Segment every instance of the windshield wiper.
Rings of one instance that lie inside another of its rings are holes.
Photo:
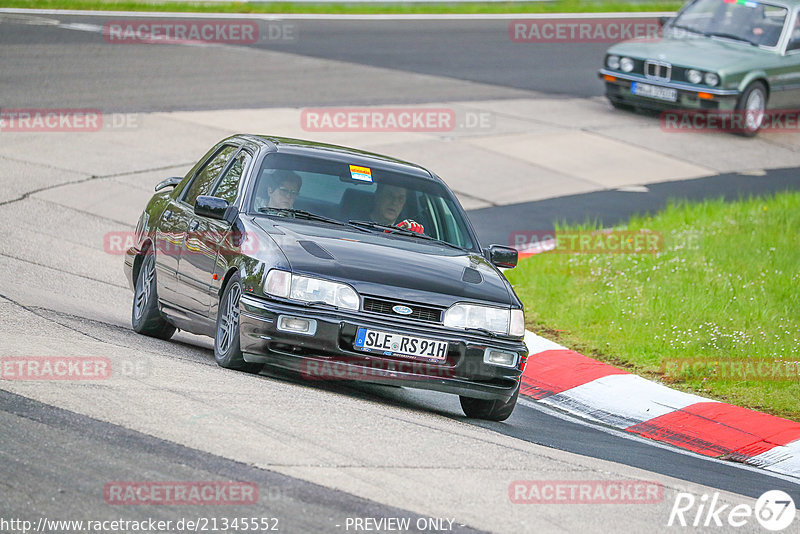
[[[263,207],[258,209],[259,213],[274,214],[292,214],[296,218],[324,222],[337,225],[346,226],[347,223],[303,210],[291,208],[279,208]]]
[[[725,38],[746,42],[753,46],[760,46],[755,42],[743,37],[728,33],[720,32],[711,32],[706,35]]]
[[[454,244],[433,237],[422,233],[415,232],[406,228],[393,225],[386,225],[369,221],[353,220],[348,221],[351,226],[362,227],[386,231],[392,233],[397,233],[401,235],[419,238],[445,245],[458,250],[464,251],[467,250]]]
[[[729,33],[721,32],[708,32],[680,24],[673,23],[670,28],[676,28],[685,30],[702,35],[706,37],[720,37],[749,43],[753,46],[759,46],[759,44],[744,37]]]
[[[673,24],[670,24],[670,28],[676,28],[685,30],[702,35],[706,36],[710,35],[705,32],[698,29],[683,25],[675,23],[671,23]]]

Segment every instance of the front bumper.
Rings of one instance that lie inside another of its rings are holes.
[[[519,386],[519,379],[527,357],[527,348],[523,341],[456,332],[438,325],[396,320],[353,311],[343,311],[314,306],[305,306],[252,297],[244,294],[240,303],[240,342],[245,361],[267,364],[299,372],[309,380],[352,380],[442,391],[474,398],[508,400]],[[356,350],[353,346],[358,327],[445,341],[449,344],[445,361],[437,363]],[[291,333],[277,329],[280,315],[316,320],[316,329],[313,335]],[[517,365],[513,368],[484,363],[483,358],[487,347],[518,354]]]
[[[733,89],[709,88],[684,83],[653,80],[637,74],[627,74],[609,70],[604,68],[598,72],[598,76],[605,81],[606,89],[606,96],[611,102],[655,110],[677,109],[698,110],[733,110],[740,95],[740,91]],[[633,82],[674,89],[677,91],[677,101],[673,102],[637,95],[631,92],[631,86]]]

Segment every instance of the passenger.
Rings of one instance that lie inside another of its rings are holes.
[[[407,197],[407,190],[402,187],[379,183],[377,187],[375,202],[370,216],[371,220],[377,223],[407,229],[417,233],[424,233],[424,226],[414,220],[408,219],[404,220],[400,223],[396,223],[406,203]]]

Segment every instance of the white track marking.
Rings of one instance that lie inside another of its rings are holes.
[[[540,336],[537,335],[530,331],[526,330],[524,340],[529,352],[529,357],[548,350],[568,350],[567,348]]]
[[[92,24],[76,23],[61,23],[57,25],[61,28],[82,31],[101,33],[103,32],[103,27],[99,25]]]
[[[519,404],[539,411],[549,416],[568,422],[591,428],[617,437],[673,452],[679,454],[749,471],[762,474],[796,484],[800,487],[800,480],[795,477],[785,475],[779,472],[771,471],[745,464],[723,460],[703,455],[674,446],[638,436],[625,431],[587,420],[582,418],[542,404],[541,401],[535,401],[521,396],[518,401]]]
[[[632,374],[605,376],[541,400],[544,403],[575,414],[623,429],[675,411],[699,402],[717,402],[705,398],[675,390]]]
[[[753,457],[749,460],[756,465],[760,465],[766,470],[794,476],[800,478],[800,440],[796,440],[784,446],[779,446]]]

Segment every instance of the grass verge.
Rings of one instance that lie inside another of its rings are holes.
[[[800,421],[800,192],[790,192],[732,202],[718,200],[699,203],[674,202],[657,215],[632,218],[626,229],[661,232],[664,246],[656,254],[594,254],[550,252],[524,259],[516,269],[506,273],[525,305],[529,328],[568,347],[676,388]],[[569,231],[596,229],[587,224]]]
[[[503,2],[403,3],[318,3],[266,2],[220,2],[206,3],[199,1],[174,2],[113,0],[0,0],[0,7],[11,8],[89,10],[218,13],[284,13],[367,14],[482,14],[505,13],[573,13],[598,12],[677,11],[684,2],[656,0],[631,1],[607,0],[557,0],[542,2]]]

